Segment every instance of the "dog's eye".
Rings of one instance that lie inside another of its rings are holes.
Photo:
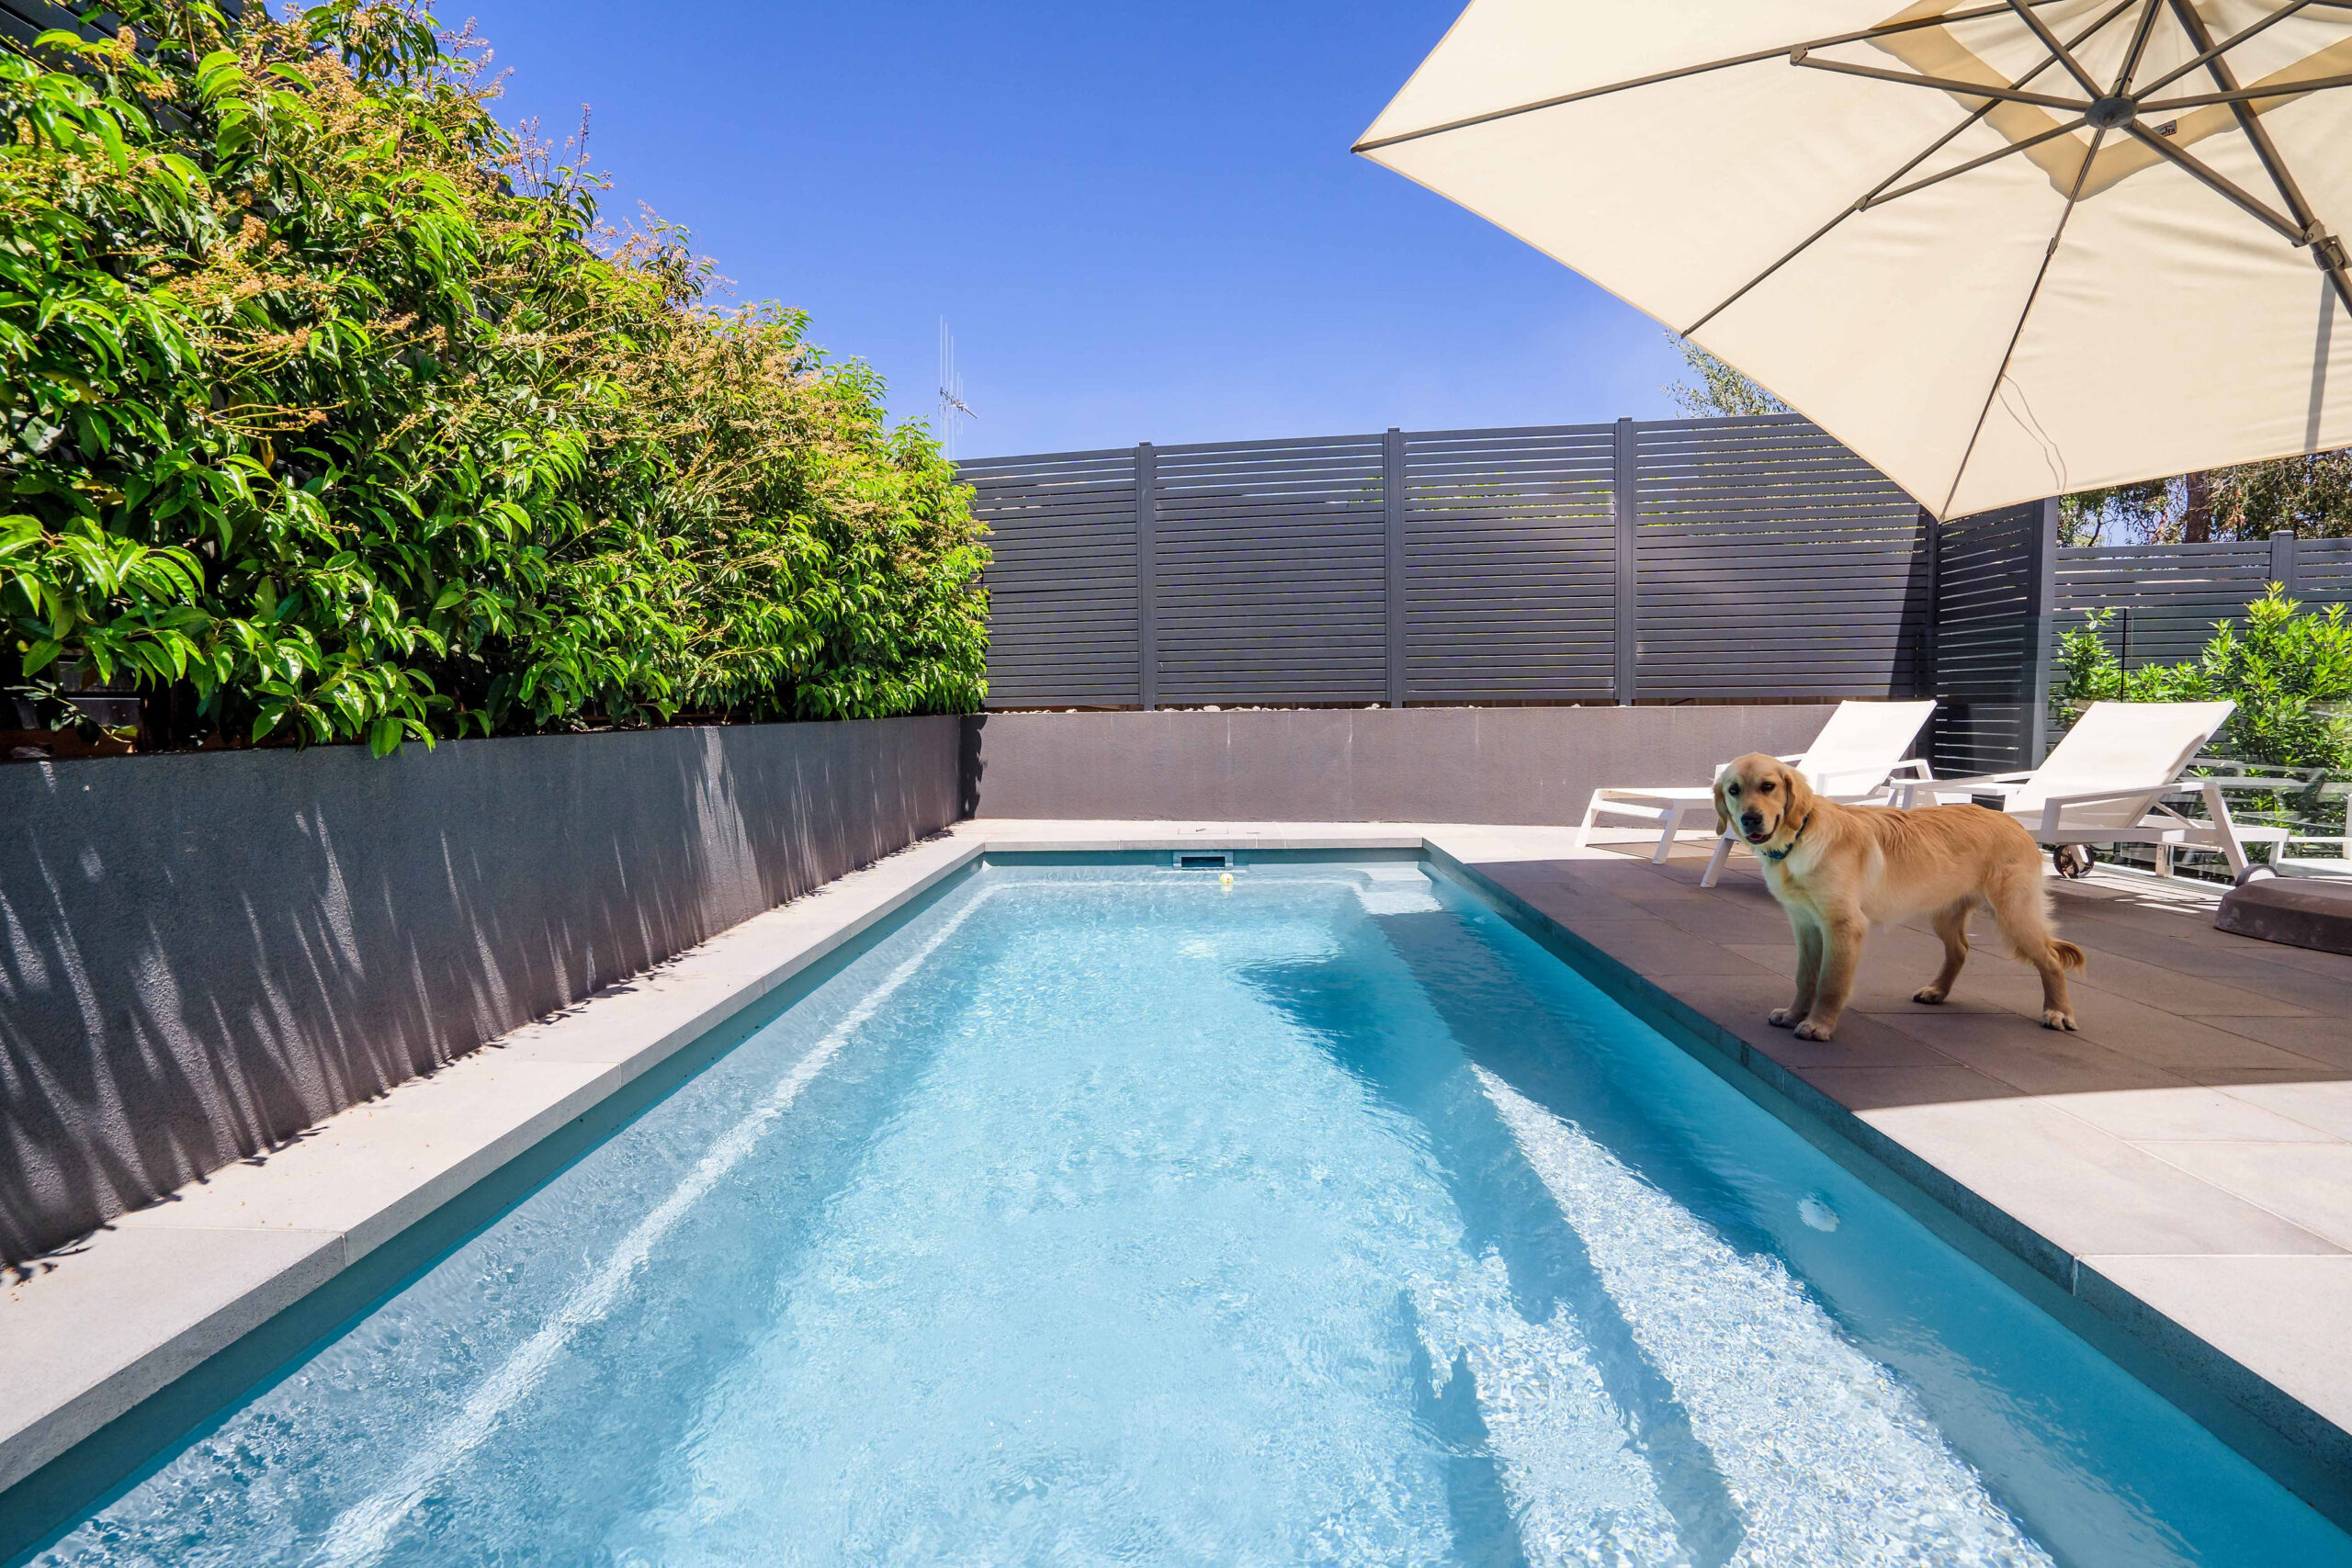
[[[1775,786],[1771,782],[1768,781],[1759,784],[1759,792],[1768,794],[1772,792]]]
[[[1731,796],[1737,796],[1741,791],[1736,783],[1727,787],[1726,794]]]

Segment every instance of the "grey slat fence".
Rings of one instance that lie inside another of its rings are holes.
[[[1945,522],[1932,529],[1928,572],[1933,583],[1930,689],[1940,704],[1931,725],[1928,754],[1938,774],[1963,776],[2033,766],[2045,750],[2057,503],[2052,500]]]
[[[1774,417],[1412,433],[1179,446],[975,460],[960,467],[993,534],[991,705],[1006,707],[1492,703],[1880,696],[1926,686],[1930,595],[1919,509],[1890,481],[1802,418]]]
[[[1928,687],[1928,625],[1931,603],[1924,515],[1912,497],[1817,428],[1803,421],[1707,421],[1636,424],[1638,690],[1642,697],[1712,700],[1906,695]]]
[[[2045,750],[2054,633],[2101,604],[2130,610],[2131,662],[2187,658],[2274,579],[2311,603],[2352,601],[2352,540],[2060,549],[2053,502],[1935,524],[1893,482],[1801,417],[1769,417],[1372,434],[1127,448],[965,462],[978,515],[992,527],[990,706],[1005,707],[1724,701],[1936,696],[1942,705],[1929,739],[1939,773],[1988,772],[2033,765]]]
[[[2352,539],[2299,540],[2287,532],[2262,540],[2168,545],[2063,547],[2057,550],[2057,626],[2062,632],[2081,626],[2089,612],[2105,606],[2117,612],[2108,624],[2107,641],[2129,668],[2192,660],[2211,636],[2217,622],[2240,619],[2245,605],[2275,581],[2309,606],[2352,602]]]

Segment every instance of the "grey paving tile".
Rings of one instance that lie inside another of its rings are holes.
[[[1937,1053],[1934,1058],[1913,1065],[1880,1066],[1827,1062],[1797,1067],[1798,1076],[1847,1108],[1858,1113],[1899,1109],[1959,1105],[1981,1101],[2021,1101],[2030,1099],[2018,1089]]]
[[[2222,1015],[2239,1017],[2294,1015],[2307,1010],[2303,1006],[2239,986],[2226,984],[2109,953],[2075,979],[2076,984],[2126,997],[2156,999],[2165,1010],[2188,1016]]]
[[[2231,1253],[2323,1254],[2339,1251],[2335,1244],[2040,1100],[2018,1097],[2010,1089],[1965,1099],[1962,1086],[1931,1079],[1907,1085],[1899,1074],[1862,1070],[1842,1074],[1824,1069],[1804,1075],[1849,1103],[1861,1099],[1863,1119],[1984,1200],[2074,1255]]]
[[[1888,1025],[1933,1045],[1957,1060],[2031,1095],[2075,1094],[2160,1088],[2194,1088],[2190,1080],[2083,1035],[2041,1028],[2037,1018],[2012,1012],[1970,1014],[1917,1007],[1909,1015],[1887,1017]]]
[[[2143,1141],[2135,1145],[2304,1228],[2352,1249],[2352,1143]]]
[[[2352,1078],[2319,1079],[2283,1077],[2268,1082],[2223,1084],[2216,1091],[2261,1108],[2272,1113],[2352,1141]]]
[[[246,1231],[119,1229],[97,1233],[79,1251],[55,1258],[50,1269],[0,1290],[0,1487],[6,1487],[292,1303],[344,1266],[341,1235],[303,1230]]]
[[[1920,1066],[1949,1063],[1951,1059],[1860,1012],[1846,1015],[1831,1041],[1800,1041],[1792,1031],[1770,1026],[1766,1015],[1791,1000],[1787,983],[1767,976],[1762,981],[1719,975],[1653,976],[1653,981],[1755,1050],[1791,1069],[1804,1066]]]
[[[606,1064],[533,1061],[486,1050],[327,1120],[303,1139],[262,1159],[232,1165],[159,1204],[118,1218],[120,1229],[303,1231],[345,1233],[351,1257],[362,1256],[581,1110],[574,1102],[602,1077],[619,1070]]]
[[[2309,1058],[2223,1026],[2239,1021],[2215,1017],[2184,1017],[2162,1007],[2076,984],[2071,987],[2072,1000],[2083,1034],[2145,1063],[2195,1081],[2204,1081],[2209,1075],[2238,1069],[2292,1070],[2311,1066]],[[2162,998],[2165,992],[2158,986],[2150,994]]]
[[[2286,1070],[2315,1066],[2352,1072],[2352,1023],[2343,1015],[2307,1015],[2287,1018],[2213,1018],[2204,1021],[2235,1036],[2265,1043],[2297,1059],[2271,1065]]]
[[[1676,907],[1654,909],[1653,914],[1696,936],[1724,945],[1787,943],[1792,941],[1792,927],[1777,908],[1751,908],[1722,900],[1712,900],[1704,907]]]
[[[1849,1010],[1894,1019],[1915,1013],[1934,1014],[1945,1011],[1977,1013],[2003,1010],[2008,1006],[2030,1004],[2038,1018],[2040,986],[2027,971],[2026,990],[2002,987],[1996,976],[1987,984],[1990,969],[1973,957],[1948,1001],[1931,1006],[1912,1001],[1915,993],[1939,971],[1941,944],[1931,937],[1914,942],[1904,941],[1917,933],[1883,931],[1873,932],[1858,968]],[[1787,978],[1793,985],[1797,955],[1792,945],[1765,946],[1734,943],[1730,950]]]
[[[2340,1427],[2352,1427],[2352,1257],[2233,1256],[2145,1256],[2117,1258],[2087,1256],[2084,1266],[2140,1299]]]
[[[1747,959],[1659,919],[1624,920],[1583,920],[1571,917],[1561,921],[1580,937],[1640,973],[1707,974],[1760,976],[1767,973]]]
[[[2051,1104],[2128,1141],[2158,1140],[2207,1141],[2248,1140],[2279,1143],[2340,1143],[2340,1135],[2201,1084],[2052,1093]]]

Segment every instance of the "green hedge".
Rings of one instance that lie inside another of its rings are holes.
[[[985,691],[984,555],[965,491],[921,428],[888,425],[875,373],[811,347],[801,313],[767,305],[728,314],[707,304],[711,275],[667,225],[624,239],[598,229],[594,182],[556,168],[494,121],[472,60],[409,4],[336,0],[289,20],[227,25],[208,4],[119,3],[140,33],[92,46],[52,33],[37,59],[0,52],[0,399],[8,410],[0,474],[0,680],[62,722],[62,674],[138,682],[167,739],[415,739],[696,718],[853,717],[973,709]]]

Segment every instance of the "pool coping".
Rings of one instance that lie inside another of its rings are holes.
[[[2003,1274],[2306,1499],[2347,1524],[2324,1482],[2352,1471],[2352,1433],[2083,1258],[2075,1256],[1480,869],[1480,842],[1560,830],[1446,825],[967,821],[747,921],[657,967],[330,1119],[269,1156],[222,1169],[151,1207],[119,1217],[41,1272],[0,1290],[0,1505],[12,1489],[355,1269],[676,1055],[991,853],[1230,850],[1419,852],[1531,927],[1601,988],[1794,1126],[1930,1221]]]

